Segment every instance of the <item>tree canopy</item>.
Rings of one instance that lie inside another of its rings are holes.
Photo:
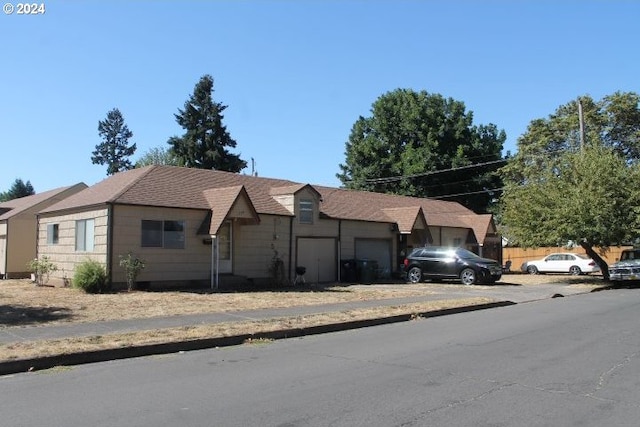
[[[588,97],[580,97],[584,121],[584,138],[580,138],[579,102],[573,101],[560,107],[549,118],[532,120],[527,131],[518,141],[519,150],[502,170],[505,182],[505,187],[501,203],[500,222],[505,235],[515,243],[525,247],[556,245],[563,246],[572,242],[581,246],[600,266],[607,280],[609,267],[596,250],[605,251],[608,247],[631,242],[640,235],[640,191],[635,184],[640,180],[639,97],[632,93],[617,93],[597,103]]]
[[[18,178],[14,182],[8,191],[0,193],[0,202],[3,202],[27,196],[34,195],[35,193],[34,189],[29,180],[25,184],[22,179]]]
[[[103,121],[99,121],[98,128],[98,133],[103,140],[100,144],[96,145],[96,150],[92,152],[92,164],[107,164],[107,175],[112,175],[118,172],[131,169],[133,166],[129,158],[136,152],[136,144],[130,145],[128,141],[133,135],[125,123],[121,113],[116,107],[107,113],[107,118]]]
[[[424,197],[433,197],[456,201],[477,212],[486,212],[500,194],[501,178],[495,173],[503,163],[501,151],[507,135],[493,124],[477,126],[473,124],[473,112],[466,112],[464,103],[423,91],[418,92],[408,89],[398,89],[382,95],[373,103],[370,117],[359,117],[353,126],[345,150],[345,162],[339,166],[342,172],[336,175],[346,188]]]
[[[213,101],[213,78],[209,75],[204,75],[195,86],[193,93],[185,103],[184,109],[178,109],[179,113],[175,115],[176,121],[186,131],[182,137],[171,137],[168,142],[179,163],[187,167],[228,171],[238,173],[248,165],[237,155],[229,152],[227,147],[235,148],[237,144],[231,137],[222,121],[224,117],[222,113],[228,106]]]
[[[183,166],[179,161],[171,149],[166,149],[162,147],[156,147],[150,149],[141,156],[138,160],[135,165],[136,168],[152,165],[160,165]]]

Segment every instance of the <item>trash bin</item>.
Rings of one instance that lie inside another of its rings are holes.
[[[376,281],[377,277],[377,273],[378,265],[377,261],[373,260],[365,259],[356,260],[357,268],[357,280],[361,283],[371,283]]]
[[[345,260],[341,260],[341,267],[340,276],[341,282],[346,283],[352,283],[358,281],[357,272],[357,264],[355,259],[347,259]]]

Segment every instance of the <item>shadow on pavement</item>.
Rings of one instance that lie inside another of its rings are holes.
[[[71,309],[61,307],[33,307],[21,305],[0,305],[0,325],[5,326],[21,326],[39,324],[65,319],[69,319],[73,317]]]

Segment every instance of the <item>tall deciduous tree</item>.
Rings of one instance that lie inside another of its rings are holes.
[[[98,132],[103,142],[97,145],[91,159],[93,164],[107,164],[107,175],[112,175],[118,172],[131,169],[133,166],[129,158],[136,152],[136,144],[129,145],[129,139],[134,135],[127,126],[121,113],[116,107],[107,113],[106,121],[99,121],[98,128]]]
[[[162,147],[156,147],[150,149],[139,158],[135,165],[136,168],[152,165],[160,165],[183,166],[179,161],[171,149],[166,149]]]
[[[502,170],[505,182],[505,189],[501,203],[501,223],[507,236],[520,246],[531,247],[551,245],[564,245],[570,242],[578,243],[600,266],[605,278],[608,279],[608,266],[598,252],[605,251],[611,246],[625,244],[640,237],[640,191],[635,184],[640,180],[640,168],[639,97],[632,93],[617,93],[597,103],[588,97],[580,97],[584,121],[580,126],[578,101],[573,101],[561,107],[546,119],[538,119],[531,122],[526,133],[518,141],[519,151]],[[584,139],[580,134],[580,127],[584,128]]]
[[[14,182],[8,191],[0,193],[0,202],[2,202],[32,195],[36,194],[35,193],[34,189],[29,180],[25,184],[22,179],[18,178]]]
[[[248,164],[237,155],[229,152],[227,147],[236,148],[236,141],[230,135],[226,128],[222,123],[223,117],[222,113],[228,106],[213,101],[213,78],[209,75],[204,75],[196,85],[193,93],[185,104],[183,109],[179,109],[175,117],[178,124],[186,130],[185,134],[180,137],[171,137],[168,141],[174,154],[180,163],[187,167],[220,170],[239,173]]]
[[[503,163],[501,154],[506,135],[493,124],[473,126],[473,113],[465,111],[464,103],[439,95],[405,89],[398,89],[380,96],[373,104],[370,117],[360,117],[353,126],[345,150],[345,163],[339,165],[342,172],[336,175],[347,188],[424,197],[440,197],[459,202],[477,212],[486,212],[500,194],[501,178],[495,173]]]

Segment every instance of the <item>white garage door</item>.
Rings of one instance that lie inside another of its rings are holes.
[[[337,271],[336,266],[337,262],[336,255],[336,246],[335,239],[331,238],[299,238],[297,241],[297,266],[302,266],[306,268],[305,279],[307,283],[315,283],[332,282],[337,280]]]
[[[364,260],[365,259],[377,261],[379,278],[391,278],[391,241],[387,239],[356,239],[355,244],[355,253],[356,259]]]

